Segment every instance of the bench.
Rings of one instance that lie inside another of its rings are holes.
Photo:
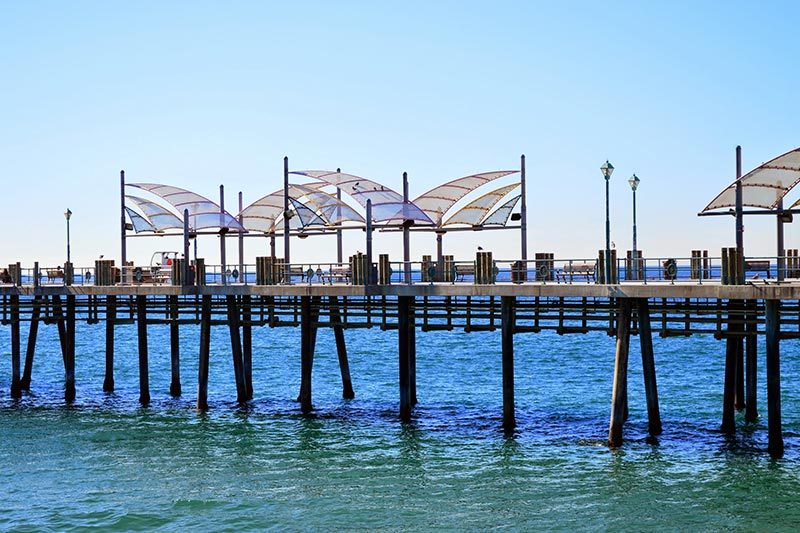
[[[47,269],[46,272],[47,279],[51,282],[55,283],[57,280],[61,280],[63,282],[64,278],[64,274],[63,270],[55,269]]]
[[[767,280],[771,278],[770,268],[770,264],[769,260],[749,260],[744,263],[745,272],[752,271],[762,271],[766,273]]]
[[[321,277],[323,283],[327,282],[332,285],[335,281],[340,282],[349,283],[351,276],[351,270],[349,266],[333,266],[327,273],[323,273]]]
[[[454,267],[455,281],[463,281],[466,276],[475,276],[475,265],[472,263],[465,263],[463,264],[456,264]]]
[[[556,274],[557,281],[567,281],[572,282],[575,276],[583,276],[587,282],[595,280],[595,263],[569,263],[557,271]]]

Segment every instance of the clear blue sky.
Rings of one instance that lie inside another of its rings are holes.
[[[800,144],[798,3],[410,2],[375,5],[371,2],[51,2],[0,3],[0,199],[2,230],[0,262],[64,261],[64,209],[72,208],[73,261],[87,265],[100,254],[118,257],[118,171],[125,168],[131,181],[161,181],[216,197],[218,184],[226,184],[228,206],[241,189],[247,203],[280,187],[283,155],[289,156],[292,169],[340,168],[400,188],[402,171],[409,171],[412,197],[443,181],[479,171],[517,167],[520,153],[528,156],[529,249],[576,257],[593,256],[604,241],[604,184],[598,167],[607,157],[617,168],[611,183],[612,237],[620,250],[631,247],[631,192],[625,180],[635,171],[642,181],[638,194],[639,244],[647,256],[687,256],[693,248],[708,248],[714,255],[733,242],[733,219],[698,219],[695,214],[734,178],[734,146],[743,145],[745,171]],[[468,258],[478,243],[501,257],[518,256],[517,232],[494,232],[448,238],[447,251]],[[750,254],[774,254],[774,221],[746,221],[746,245]],[[326,259],[334,256],[334,239],[308,239],[293,246],[293,259]],[[147,261],[153,249],[178,249],[179,240],[140,240],[132,247],[135,260]],[[376,250],[401,259],[397,236],[377,235]],[[434,250],[433,236],[414,237],[414,258]],[[218,245],[213,237],[201,242],[201,254],[216,262]],[[789,226],[786,245],[800,248],[800,234]],[[364,246],[355,231],[346,244],[346,253]],[[264,252],[252,239],[247,259]]]

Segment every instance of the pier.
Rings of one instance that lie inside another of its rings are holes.
[[[601,331],[616,339],[608,437],[610,447],[621,446],[628,413],[628,370],[630,336],[639,335],[649,432],[658,436],[662,431],[653,336],[711,335],[720,341],[720,375],[724,401],[720,407],[720,431],[730,435],[736,432],[735,411],[744,411],[747,423],[759,418],[758,343],[766,346],[766,407],[769,453],[782,456],[780,342],[800,337],[800,257],[795,249],[784,250],[782,225],[790,221],[794,206],[783,210],[781,198],[792,187],[766,186],[776,198],[774,206],[748,202],[747,187],[764,188],[764,180],[747,181],[766,169],[800,173],[800,168],[766,164],[738,179],[700,214],[735,216],[737,247],[721,248],[719,254],[694,249],[685,257],[648,257],[636,248],[620,258],[608,245],[593,257],[565,258],[544,250],[528,258],[525,197],[525,159],[522,155],[519,169],[475,174],[446,183],[411,201],[408,194],[408,177],[404,173],[402,194],[373,181],[337,171],[291,171],[284,158],[284,188],[244,207],[240,192],[238,216],[226,212],[222,185],[219,204],[186,189],[151,183],[126,184],[124,171],[120,175],[120,263],[104,258],[85,268],[68,262],[55,268],[11,262],[0,280],[0,316],[10,331],[12,370],[10,394],[15,399],[36,385],[32,370],[39,327],[56,326],[64,365],[64,402],[74,402],[76,373],[82,356],[75,350],[76,321],[105,328],[105,376],[98,389],[114,391],[115,326],[136,323],[138,342],[139,398],[143,406],[150,404],[148,325],[169,325],[171,381],[168,394],[182,396],[181,358],[198,356],[196,407],[207,410],[211,327],[225,327],[229,333],[237,402],[244,404],[254,398],[253,378],[253,335],[268,335],[272,327],[299,327],[301,342],[296,351],[301,363],[298,400],[302,414],[313,412],[312,374],[318,329],[333,328],[345,400],[355,396],[347,355],[346,330],[357,328],[397,331],[398,415],[403,422],[411,421],[417,400],[416,334],[451,330],[499,332],[496,348],[484,347],[502,378],[502,428],[511,435],[515,428],[514,336],[549,331],[564,335]],[[448,232],[502,229],[520,231],[520,257],[503,260],[480,248],[473,258],[458,259],[444,253],[443,238]],[[765,213],[778,219],[777,255],[770,258],[744,256],[742,216]],[[127,238],[170,233],[183,239],[183,253],[164,252],[147,266],[127,261]],[[290,239],[327,235],[337,237],[337,259],[328,263],[291,262]],[[372,254],[375,227],[403,233],[402,260]],[[443,215],[474,188],[516,174],[521,180],[486,193],[447,218]],[[436,235],[437,255],[411,260],[410,238],[420,232]],[[209,264],[197,255],[196,240],[204,234],[220,238],[220,264]],[[343,258],[342,230],[363,229],[366,252]],[[244,263],[244,237],[259,237],[269,241],[270,254],[256,257],[255,265]],[[181,355],[178,341],[181,325],[200,325],[196,353]],[[226,262],[226,240],[238,243],[238,264]],[[127,193],[130,186],[162,199],[169,207]],[[341,200],[343,190],[366,209],[363,216]],[[21,330],[22,322],[29,324],[23,361]],[[289,183],[289,174],[317,181],[305,184]],[[282,258],[276,253],[276,237],[283,240]],[[614,167],[607,163],[602,167],[607,181]],[[747,212],[744,204],[767,208]],[[503,202],[518,186],[522,193]],[[796,150],[778,158],[797,158]]]

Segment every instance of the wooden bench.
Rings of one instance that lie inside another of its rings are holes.
[[[572,282],[575,276],[583,276],[587,282],[595,280],[595,263],[569,263],[555,273],[557,281],[567,281]]]
[[[48,281],[54,283],[58,280],[64,281],[64,274],[63,270],[55,269],[47,269],[46,274]]]
[[[745,272],[754,271],[762,271],[766,273],[767,280],[771,278],[770,265],[769,260],[751,260],[744,263]]]
[[[332,285],[334,281],[339,282],[349,283],[351,276],[351,270],[349,266],[333,266],[327,273],[323,273],[321,277],[323,283],[327,282]]]
[[[475,276],[475,265],[472,263],[464,263],[454,265],[455,281],[463,281],[466,276]]]

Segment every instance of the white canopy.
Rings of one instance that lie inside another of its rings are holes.
[[[519,184],[511,184],[491,191],[474,200],[462,208],[449,218],[443,225],[444,226],[463,224],[475,226],[480,225],[481,222],[496,204],[504,197],[513,190],[519,187]]]
[[[441,224],[444,214],[456,203],[462,198],[479,187],[496,179],[519,172],[518,170],[501,170],[470,175],[453,180],[430,190],[417,198],[412,202],[417,206],[437,224]]]
[[[236,231],[247,231],[228,211],[221,211],[220,206],[214,202],[202,196],[190,191],[176,187],[152,183],[132,183],[127,186],[135,187],[149,192],[162,198],[175,208],[181,214],[185,209],[189,211],[191,225],[194,230],[213,228],[228,229]]]

